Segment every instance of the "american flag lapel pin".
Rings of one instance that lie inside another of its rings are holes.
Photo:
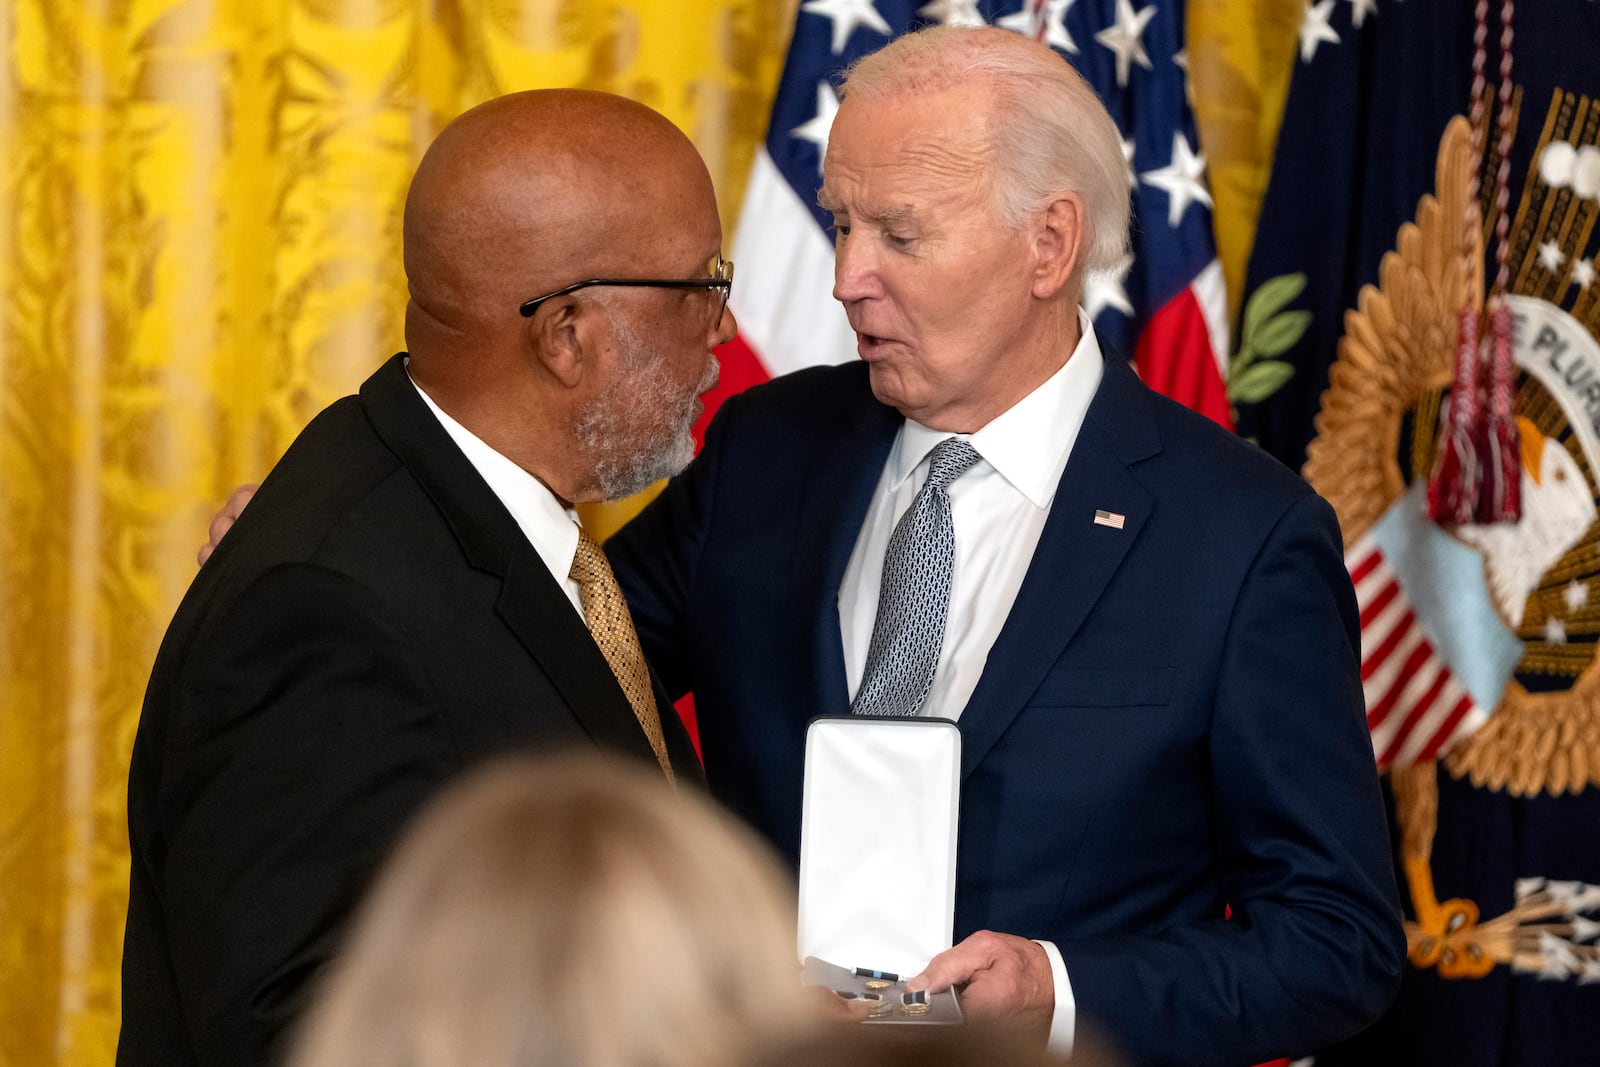
[[[1096,509],[1094,516],[1094,524],[1120,530],[1124,528],[1126,518],[1123,514],[1100,509]]]

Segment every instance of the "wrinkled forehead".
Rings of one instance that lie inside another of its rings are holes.
[[[987,194],[994,172],[994,152],[981,110],[959,92],[942,92],[920,97],[848,98],[841,106],[832,128],[823,167],[824,181],[819,200],[826,210],[841,208],[877,214],[897,209],[907,201],[969,201]]]

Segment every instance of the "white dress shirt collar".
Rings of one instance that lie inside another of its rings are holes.
[[[1104,369],[1103,356],[1090,320],[1079,308],[1080,340],[1065,364],[1037,388],[968,438],[981,457],[1037,508],[1048,509]],[[911,475],[933,447],[952,434],[930,428],[907,418],[889,459],[894,487]]]
[[[449,436],[507,509],[555,579],[564,588],[581,615],[581,602],[569,574],[578,543],[578,519],[575,512],[566,508],[549,488],[510,459],[499,453],[445,412],[412,380],[413,386]]]

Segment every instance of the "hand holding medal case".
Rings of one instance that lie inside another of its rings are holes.
[[[962,1020],[956,992],[908,995],[903,980],[923,971],[929,958],[952,945],[960,773],[960,735],[955,723],[944,719],[849,717],[815,719],[807,731],[799,886],[799,948],[806,984],[829,987],[849,1001],[865,1003],[868,1022],[949,1023]]]

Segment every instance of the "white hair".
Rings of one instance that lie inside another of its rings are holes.
[[[989,130],[1000,170],[993,183],[996,210],[1009,225],[1016,226],[1064,192],[1076,193],[1084,204],[1084,267],[1090,271],[1114,270],[1126,251],[1130,211],[1129,190],[1120,132],[1091,86],[1060,56],[1039,42],[1004,29],[938,26],[903,35],[878,51],[858,59],[844,75],[840,98],[880,99],[941,90],[974,81],[985,81],[992,89]]]

